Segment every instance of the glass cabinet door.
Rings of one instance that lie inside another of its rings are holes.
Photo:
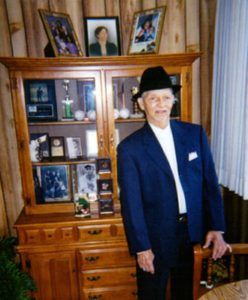
[[[116,148],[120,142],[132,133],[144,126],[146,121],[145,114],[139,108],[137,102],[133,100],[133,95],[138,91],[140,79],[143,72],[146,68],[142,67],[128,69],[107,71],[107,98],[112,100],[108,102],[108,120],[110,131],[109,147],[112,157],[114,167],[115,166],[113,178],[117,178],[116,161]],[[175,95],[175,102],[171,114],[171,118],[181,120],[181,99],[183,94],[183,90]],[[173,84],[181,84],[181,69],[177,68],[165,68],[170,75]],[[114,182],[115,200],[116,207],[119,205],[118,198],[118,185],[117,180]]]
[[[102,122],[102,107],[100,79],[100,73],[96,71],[78,72],[70,72],[70,76],[62,72],[53,72],[53,79],[44,72],[28,74],[23,74],[21,86],[23,90],[19,93],[25,95],[22,107],[24,118],[23,123],[27,123],[28,147],[28,154],[23,154],[23,172],[32,174],[32,176],[22,176],[25,183],[24,193],[30,212],[58,212],[74,210],[73,201],[76,194],[80,193],[97,194],[96,158],[103,155],[104,149],[104,138]],[[26,161],[28,156],[30,162]]]

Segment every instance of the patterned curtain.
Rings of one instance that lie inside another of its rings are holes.
[[[221,184],[242,197],[248,201],[248,0],[218,0],[217,4],[215,36],[214,61],[212,113],[212,150],[218,177]]]

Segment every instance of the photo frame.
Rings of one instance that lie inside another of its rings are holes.
[[[110,214],[114,213],[114,203],[112,198],[100,198],[98,202],[99,208],[99,213],[102,214]]]
[[[95,82],[94,78],[87,78],[85,79],[78,79],[77,82],[77,87],[79,98],[79,105],[80,109],[84,111],[86,116],[89,111],[96,111],[96,105],[95,86]]]
[[[120,41],[119,26],[119,22],[118,17],[115,16],[111,17],[84,17],[85,26],[86,48],[86,56],[116,56],[121,55]],[[99,39],[105,42],[105,52],[103,52],[99,43]]]
[[[77,187],[77,192],[80,193],[97,194],[97,183],[96,168],[95,163],[84,163],[80,164],[76,164]]]
[[[49,138],[50,142],[50,150],[51,158],[57,160],[55,159],[64,160],[65,156],[64,139],[64,137],[62,136],[54,136]]]
[[[82,150],[81,139],[80,137],[66,137],[67,149],[67,151],[69,159],[77,159],[83,156]]]
[[[37,167],[38,178],[39,178],[41,184],[42,196],[44,203],[63,202],[72,202],[71,196],[70,173],[70,169],[68,165],[51,165],[49,166],[43,166]]]
[[[97,158],[96,161],[96,170],[98,174],[103,173],[111,173],[112,168],[111,167],[111,159],[109,158]]]
[[[30,122],[55,121],[57,121],[57,111],[56,100],[55,85],[55,81],[53,80],[24,79],[24,83],[25,97],[26,106],[27,120]]]
[[[166,6],[157,7],[157,8],[136,12],[134,13],[133,20],[132,28],[129,41],[128,51],[128,55],[145,54],[157,54],[159,50],[159,47],[166,9]]]
[[[61,13],[42,9],[38,9],[46,32],[54,54],[54,56],[84,56],[78,40],[77,36],[75,32],[69,15],[65,13]]]
[[[113,192],[113,180],[109,178],[107,179],[99,179],[97,180],[98,194],[101,195],[108,194],[112,194]]]

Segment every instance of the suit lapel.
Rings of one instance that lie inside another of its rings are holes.
[[[144,131],[143,140],[145,148],[148,154],[153,161],[161,168],[167,173],[172,174],[168,161],[156,137],[151,128],[147,123],[144,127]]]
[[[172,172],[170,166],[166,157],[157,139],[150,126],[147,123],[144,127],[144,135],[143,137],[144,141],[144,145],[148,154],[154,162],[166,172],[172,175]],[[185,169],[185,165],[187,164],[188,156],[187,158],[188,153],[187,148],[187,133],[183,129],[178,122],[174,121],[170,121],[171,128],[173,136],[174,141],[177,160],[179,174],[183,174]]]
[[[179,174],[183,174],[187,163],[188,158],[187,143],[187,132],[179,125],[181,124],[175,121],[170,121],[171,128],[173,136],[175,147],[176,154],[177,160],[178,170]]]

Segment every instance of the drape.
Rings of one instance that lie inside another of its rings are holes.
[[[212,151],[219,183],[233,191],[248,201],[248,0],[218,0],[217,4],[216,17],[213,80],[212,109],[212,116],[211,143]]]

